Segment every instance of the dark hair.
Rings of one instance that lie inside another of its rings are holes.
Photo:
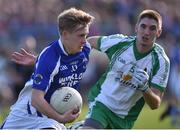
[[[163,28],[162,27],[162,18],[160,14],[156,11],[154,10],[148,10],[150,9],[142,11],[138,17],[137,23],[140,23],[141,19],[142,19],[146,17],[151,18],[157,21],[159,29]]]
[[[58,25],[60,34],[63,32],[61,31],[67,30],[65,31],[73,32],[76,28],[77,26],[81,25],[85,26],[91,24],[94,18],[94,17],[87,13],[81,10],[79,10],[75,8],[71,8],[67,10],[64,10],[58,17]]]

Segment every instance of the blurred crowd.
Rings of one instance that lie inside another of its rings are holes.
[[[25,67],[11,62],[10,58],[12,51],[18,51],[22,47],[26,49],[26,50],[35,54],[40,52],[47,44],[49,42],[58,38],[57,17],[60,12],[70,7],[76,7],[88,12],[95,17],[95,21],[90,29],[90,35],[106,35],[120,33],[131,35],[135,35],[134,30],[138,14],[144,9],[154,9],[160,12],[163,18],[163,31],[162,36],[157,40],[165,49],[171,61],[171,73],[168,87],[164,96],[171,102],[174,98],[180,101],[180,55],[180,15],[179,10],[180,4],[180,0],[0,0],[0,110],[2,106],[7,106],[13,103],[16,99],[18,94],[30,76],[33,69],[33,67]],[[93,51],[87,72],[85,74],[82,83],[82,91],[86,93],[88,90],[95,82],[103,72],[107,64],[107,58],[103,54]],[[97,60],[97,57],[101,57],[102,60]]]

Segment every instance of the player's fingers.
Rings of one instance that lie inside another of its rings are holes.
[[[18,64],[22,64],[21,60],[13,58],[11,58],[11,61],[17,63]]]
[[[74,109],[70,109],[72,110],[68,110],[67,112],[64,113],[69,114],[73,114],[74,113]]]
[[[23,57],[23,55],[17,52],[14,52],[11,56],[11,58],[18,60],[21,60]]]
[[[78,107],[77,107],[73,109],[73,113],[77,113],[80,112],[80,108]]]
[[[29,53],[23,48],[20,49],[21,54],[26,55]]]
[[[23,60],[23,55],[17,52],[14,52],[11,56],[11,61],[15,62],[16,63],[21,64],[22,58]]]
[[[80,113],[79,112],[77,113],[72,115],[74,118],[75,119],[79,117]]]

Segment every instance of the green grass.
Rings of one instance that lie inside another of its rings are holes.
[[[159,118],[161,114],[165,109],[165,104],[161,104],[161,107],[155,110],[151,110],[147,105],[145,105],[137,120],[134,125],[133,129],[169,129],[180,128],[180,124],[178,127],[175,127],[171,126],[170,119],[170,117],[168,117],[162,121],[159,121]],[[80,116],[75,122],[82,120],[83,120],[87,112],[87,106],[84,106],[82,110],[82,112]],[[67,126],[70,125],[69,123]]]
[[[165,104],[162,104],[160,108],[156,110],[151,110],[146,104],[144,107],[139,117],[138,118],[138,119],[135,123],[134,129],[169,129],[180,128],[180,124],[178,127],[172,127],[170,122],[170,118],[169,117],[164,120],[160,122],[159,119],[160,115],[163,111],[165,108]],[[82,112],[80,116],[75,122],[83,120],[87,112],[87,106],[84,106],[82,110]],[[7,114],[7,109],[2,112],[0,112],[0,125],[2,122],[5,114],[6,116]],[[72,124],[67,124],[67,126],[71,125]],[[3,114],[3,118],[2,116]]]
[[[159,121],[160,114],[164,111],[165,107],[165,106],[163,103],[160,108],[155,110],[151,110],[147,105],[145,105],[136,122],[135,121],[135,125],[134,128],[137,129],[143,129],[141,128],[146,129],[172,129],[173,127],[171,126],[170,119],[169,117],[163,120],[164,121]]]

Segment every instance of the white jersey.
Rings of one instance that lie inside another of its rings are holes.
[[[161,46],[155,43],[151,51],[145,54],[139,54],[135,45],[136,37],[130,37],[118,34],[116,35],[104,36],[99,39],[99,50],[106,53],[110,59],[110,63],[105,74],[101,78],[91,90],[89,94],[89,101],[98,101],[102,103],[108,107],[112,112],[116,113],[119,117],[124,118],[129,118],[136,119],[140,112],[145,102],[143,98],[142,92],[137,90],[132,87],[133,82],[129,81],[129,83],[125,83],[121,82],[122,74],[127,72],[133,66],[147,71],[148,75],[150,76],[149,83],[149,87],[154,87],[163,92],[166,87],[167,83],[169,74],[170,65],[169,60]]]

